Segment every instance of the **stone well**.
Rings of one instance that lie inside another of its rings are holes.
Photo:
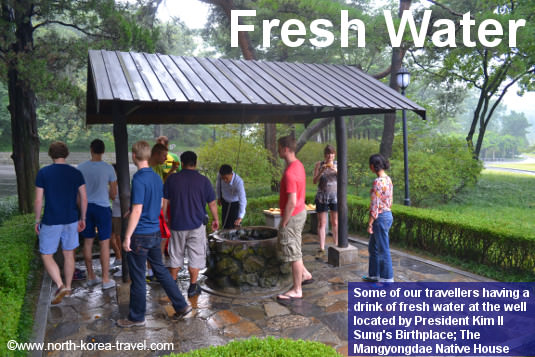
[[[232,287],[237,287],[241,290],[248,290],[256,288],[273,289],[278,289],[288,284],[291,280],[291,266],[287,263],[282,263],[277,256],[277,230],[271,227],[257,226],[251,226],[238,229],[222,230],[209,235],[209,255],[207,259],[207,275],[209,284],[213,287],[222,289]]]

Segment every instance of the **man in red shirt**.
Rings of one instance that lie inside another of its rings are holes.
[[[285,136],[278,139],[278,153],[280,157],[284,159],[287,165],[281,180],[279,205],[281,210],[281,222],[279,227],[278,240],[281,261],[291,263],[293,280],[293,286],[287,293],[276,296],[278,300],[290,300],[302,298],[302,284],[310,283],[313,281],[310,273],[303,264],[301,249],[302,238],[301,235],[306,219],[305,199],[306,185],[306,176],[303,164],[297,159],[295,154],[296,144],[295,139],[291,136]]]

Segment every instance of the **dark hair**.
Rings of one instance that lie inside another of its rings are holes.
[[[95,139],[91,142],[90,147],[91,151],[96,154],[103,154],[105,151],[105,145],[103,141],[99,139]]]
[[[180,156],[180,160],[184,167],[185,166],[193,166],[195,167],[197,163],[197,155],[192,151],[184,151]]]
[[[164,152],[167,152],[168,150],[166,146],[160,143],[158,143],[154,145],[151,150],[151,156],[157,154]]]
[[[156,140],[157,143],[159,143],[163,144],[167,149],[169,141],[167,136],[159,136]]]
[[[219,174],[222,176],[230,174],[232,174],[232,168],[231,166],[227,164],[223,164],[220,168],[219,170]]]
[[[65,158],[69,155],[69,151],[67,146],[64,142],[58,141],[56,141],[51,143],[49,147],[48,154],[52,159]]]
[[[324,150],[324,155],[331,154],[336,154],[336,152],[335,148],[331,145],[330,144],[326,146]]]
[[[278,140],[278,144],[283,148],[289,148],[291,152],[295,152],[296,150],[296,142],[295,138],[291,135],[287,135],[287,136],[280,137]]]
[[[384,157],[380,154],[375,154],[370,156],[369,161],[369,165],[373,166],[373,167],[376,172],[382,170],[386,170],[390,169],[390,165],[389,160]]]

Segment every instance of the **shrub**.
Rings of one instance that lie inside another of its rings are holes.
[[[327,357],[331,356],[335,357],[340,356],[335,349],[319,342],[298,340],[284,339],[269,337],[262,339],[253,337],[245,340],[233,341],[223,346],[215,346],[191,351],[187,353],[177,354],[172,354],[169,356],[178,357],[213,357],[211,356],[226,357],[256,356],[275,357]]]
[[[0,224],[14,215],[18,212],[18,203],[17,196],[8,196],[10,197],[5,197],[0,199]]]
[[[390,233],[390,240],[411,248],[418,248],[435,255],[449,255],[461,259],[515,272],[535,274],[535,233],[528,236],[512,233],[507,230],[493,229],[463,216],[458,214],[398,205],[392,205],[394,220]],[[348,227],[350,231],[366,234],[366,226],[369,213],[369,200],[354,196],[348,196]]]
[[[7,341],[11,339],[19,340],[18,331],[21,310],[26,292],[27,280],[31,262],[35,255],[35,250],[36,236],[34,232],[33,220],[34,216],[30,214],[23,216],[16,216],[5,222],[0,228],[0,244],[3,250],[2,258],[0,262],[0,319],[2,323],[0,326],[0,355],[4,356],[8,354],[6,347]]]
[[[261,146],[255,145],[247,141],[247,138],[242,138],[241,143],[239,137],[232,137],[219,140],[214,143],[210,141],[204,144],[198,151],[198,169],[214,183],[216,179],[219,169],[222,164],[229,164],[244,181],[245,187],[247,192],[254,187],[265,187],[269,190],[272,180],[279,180],[281,173],[280,168],[273,167],[268,160],[271,154]]]
[[[481,162],[473,159],[471,152],[467,148],[465,142],[461,139],[443,136],[435,137],[418,139],[409,149],[409,174],[411,203],[415,206],[425,206],[437,202],[445,203],[455,197],[463,188],[474,186],[482,169]],[[404,175],[403,152],[397,144],[391,160],[391,168],[390,175],[395,186],[394,194],[396,202],[402,202],[404,195]]]
[[[371,183],[376,176],[369,168],[369,158],[370,156],[379,152],[379,143],[374,140],[359,139],[348,140],[348,183],[356,188],[357,195],[363,195],[367,196],[371,187]]]
[[[319,161],[323,160],[324,156],[323,153],[325,146],[326,148],[327,143],[312,142],[308,141],[297,154],[298,159],[303,163],[307,176],[312,176],[315,164]],[[336,145],[334,142],[332,145]]]

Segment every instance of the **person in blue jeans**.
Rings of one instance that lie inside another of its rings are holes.
[[[122,247],[127,253],[127,260],[131,279],[129,313],[128,318],[116,321],[119,327],[145,326],[146,300],[146,287],[145,272],[147,259],[150,263],[154,273],[170,300],[175,310],[174,319],[180,319],[187,315],[191,310],[170,274],[163,264],[160,246],[161,237],[159,219],[163,195],[163,184],[161,179],[149,166],[148,162],[151,152],[149,144],[145,141],[138,141],[132,147],[132,159],[138,170],[134,175],[132,181],[130,216]]]
[[[363,277],[363,281],[374,282],[394,282],[392,264],[389,246],[389,230],[392,225],[393,219],[391,211],[393,196],[393,186],[390,177],[384,172],[390,168],[389,161],[379,154],[370,156],[369,163],[370,170],[375,173],[377,177],[374,181],[370,194],[371,198],[370,212],[367,230],[370,235],[370,239],[368,248],[369,252],[369,275]]]

